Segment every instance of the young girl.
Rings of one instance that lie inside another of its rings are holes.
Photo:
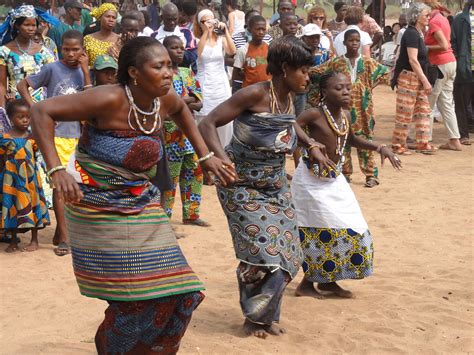
[[[203,173],[199,164],[197,163],[198,157],[189,141],[183,133],[172,120],[166,120],[164,123],[166,150],[169,168],[173,183],[173,189],[164,192],[164,210],[170,218],[174,204],[177,186],[179,185],[181,195],[183,219],[183,223],[206,227],[210,225],[200,218],[200,210],[201,195],[203,180]],[[173,65],[173,86],[175,91],[185,102],[191,111],[199,111],[202,107],[202,99],[201,90],[197,82],[191,69],[178,66],[183,62],[184,54],[184,45],[180,38],[176,36],[170,36],[165,39],[163,43],[167,50]]]
[[[379,152],[383,163],[387,157],[396,169],[401,169],[401,162],[385,144],[377,145],[356,135],[351,127],[348,110],[351,102],[351,81],[343,74],[331,71],[320,76],[319,86],[322,98],[320,106],[306,111],[298,117],[297,122],[302,128],[306,129],[310,137],[326,146],[327,156],[317,160],[317,164],[310,164],[307,157],[309,153],[304,154],[292,181],[291,190],[294,201],[301,244],[304,255],[303,269],[306,275],[296,290],[296,295],[320,298],[321,294],[315,289],[313,283],[317,283],[320,290],[331,292],[340,297],[351,297],[351,293],[341,288],[335,281],[346,279],[359,279],[369,276],[373,269],[373,249],[372,238],[353,192],[342,174],[343,156],[345,143],[357,148]]]
[[[308,96],[308,102],[311,106],[315,107],[319,105],[318,96],[318,87],[311,83],[318,80],[319,75],[329,70],[333,70],[345,74],[350,80],[352,84],[350,116],[351,120],[352,128],[355,134],[368,140],[372,140],[374,135],[375,118],[372,94],[372,90],[379,82],[388,80],[389,73],[387,68],[371,58],[359,55],[359,50],[361,43],[360,33],[356,30],[350,30],[344,32],[344,44],[347,49],[346,55],[334,58],[319,67],[312,68],[310,72],[310,77],[311,81]],[[360,169],[366,177],[366,187],[370,188],[379,184],[378,177],[378,170],[373,152],[362,149],[357,149]],[[345,150],[345,161],[343,172],[349,182],[353,171],[350,146]]]
[[[34,251],[38,249],[37,231],[49,224],[49,216],[36,162],[35,155],[38,149],[28,130],[30,121],[28,104],[22,99],[9,102],[6,111],[12,125],[10,132],[2,135],[0,139],[0,153],[2,161],[2,168],[0,174],[0,183],[3,193],[1,199],[1,224],[0,228],[11,234],[11,242],[5,252],[13,252],[19,250],[17,234],[31,230],[32,237],[29,245],[22,250],[27,251]]]

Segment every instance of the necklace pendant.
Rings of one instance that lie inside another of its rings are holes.
[[[143,124],[146,125],[147,123],[147,119],[145,116],[143,119]]]

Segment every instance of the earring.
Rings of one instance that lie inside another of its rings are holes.
[[[134,80],[133,85],[136,86],[137,86],[137,80],[135,77]]]
[[[284,72],[284,76],[285,80],[287,76],[286,73],[287,72]]]

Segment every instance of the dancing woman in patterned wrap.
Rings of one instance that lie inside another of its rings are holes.
[[[223,161],[236,164],[237,182],[228,186],[217,184],[218,196],[228,221],[237,258],[241,262],[236,270],[240,291],[240,302],[245,319],[244,328],[247,334],[262,337],[281,334],[284,330],[278,326],[283,292],[290,281],[295,277],[302,262],[303,255],[300,246],[293,203],[285,171],[285,156],[295,149],[297,141],[311,151],[311,160],[326,154],[320,150],[325,148],[309,138],[295,122],[294,109],[292,98],[294,93],[303,93],[308,83],[308,71],[313,62],[311,52],[297,39],[289,37],[274,41],[269,49],[267,70],[273,77],[272,81],[255,84],[241,90],[210,113],[198,126],[208,145]],[[232,122],[234,126],[233,138],[225,150],[221,148],[216,128]]]
[[[52,98],[33,106],[31,114],[33,129],[48,166],[54,186],[65,200],[68,231],[70,236],[74,270],[81,293],[86,296],[100,298],[109,302],[104,322],[99,327],[95,338],[98,354],[115,353],[137,354],[144,353],[176,353],[193,311],[203,299],[203,285],[188,265],[176,241],[167,217],[159,203],[159,192],[156,186],[164,177],[157,174],[158,165],[163,155],[163,146],[160,139],[161,117],[171,117],[191,141],[198,155],[202,157],[209,153],[187,107],[170,88],[172,78],[171,61],[164,47],[155,39],[140,37],[130,41],[124,46],[119,58],[118,80],[120,84],[102,86],[77,94]],[[74,158],[70,160],[67,172],[62,170],[53,140],[55,121],[80,121],[87,121]],[[225,183],[233,181],[234,167],[212,156],[202,162],[203,169],[211,171]]]

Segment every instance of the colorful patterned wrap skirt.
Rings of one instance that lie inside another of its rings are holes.
[[[95,342],[99,353],[125,353],[143,345],[158,349],[179,333],[183,335],[192,313],[204,296],[199,292],[205,288],[188,264],[177,242],[166,215],[159,203],[159,190],[149,181],[155,177],[157,164],[162,157],[163,149],[159,133],[149,136],[127,131],[101,131],[86,125],[75,154],[69,161],[68,170],[76,179],[84,195],[79,203],[69,204],[66,208],[66,220],[70,239],[74,270],[81,294],[109,301],[110,305],[104,322],[99,329]],[[169,324],[161,324],[163,312],[172,312],[168,317]],[[173,323],[175,318],[183,324],[179,326]],[[176,325],[180,330],[173,333],[172,328]],[[152,322],[154,326],[147,327],[145,322]],[[116,327],[120,328],[120,332],[112,331]],[[179,346],[179,342],[173,341],[174,346]],[[134,322],[140,326],[133,326]]]

